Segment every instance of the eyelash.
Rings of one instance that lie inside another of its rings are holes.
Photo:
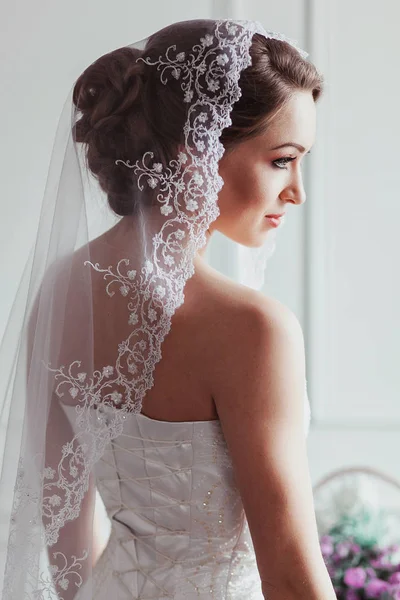
[[[283,157],[281,158],[276,160],[271,163],[277,168],[283,170],[283,169],[287,170],[287,167],[285,166],[280,166],[276,163],[282,163],[283,160],[285,165],[286,165],[296,159],[296,157]],[[310,151],[306,153],[306,155],[311,153]]]
[[[287,167],[285,166],[281,166],[278,164],[276,163],[280,163],[284,162],[284,165],[286,165],[290,162],[296,159],[292,157],[284,157],[273,161],[272,165],[273,164],[276,167],[282,170],[283,169],[287,170]]]

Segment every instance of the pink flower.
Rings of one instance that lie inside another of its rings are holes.
[[[368,567],[365,569],[366,571],[367,576],[371,578],[371,579],[375,579],[376,577],[376,572],[372,567]]]
[[[397,585],[389,588],[390,598],[393,600],[400,600],[400,586]]]
[[[333,579],[336,573],[336,569],[333,565],[329,564],[327,564],[326,567],[330,577]]]
[[[379,555],[379,556],[370,560],[370,564],[375,568],[379,569],[384,568],[385,558],[383,555]]]
[[[360,567],[355,568],[351,568],[346,570],[344,578],[344,582],[350,587],[356,589],[364,588],[363,587],[365,583],[367,575],[364,569]]]
[[[386,569],[394,571],[396,568],[395,566],[387,556],[383,555],[379,557],[379,558],[370,560],[370,564],[375,568],[380,569]]]
[[[340,558],[346,558],[349,554],[351,546],[351,543],[344,541],[346,542],[341,542],[337,544],[336,550],[337,554]]]
[[[332,539],[329,535],[325,535],[321,537],[320,544],[321,549],[323,556],[328,556],[332,555],[334,548],[333,544]]]
[[[380,579],[372,579],[367,585],[365,589],[366,597],[369,598],[379,598],[381,594],[385,591],[390,587],[388,583]]]
[[[395,572],[391,574],[389,578],[389,583],[392,584],[400,584],[400,572]]]
[[[345,600],[360,600],[361,597],[359,595],[357,591],[353,589],[349,589],[346,593]]]
[[[350,547],[351,552],[354,554],[359,554],[361,552],[361,548],[360,545],[356,544],[357,543],[352,543]]]

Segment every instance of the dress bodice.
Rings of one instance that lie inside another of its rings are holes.
[[[139,414],[127,414],[123,434],[109,444],[104,455],[96,466],[96,483],[111,522],[111,535],[106,548],[95,567],[93,597],[99,600],[111,598],[115,600],[167,600],[190,600],[200,598],[204,600],[263,600],[252,542],[239,492],[235,484],[232,464],[219,421],[172,422],[158,421]],[[305,434],[308,433],[310,414],[309,402],[306,395],[304,419]]]

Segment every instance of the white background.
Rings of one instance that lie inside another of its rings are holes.
[[[0,6],[0,103],[1,123],[0,190],[0,335],[5,325],[22,269],[33,241],[57,121],[71,85],[85,67],[103,53],[143,38],[172,21],[206,17],[227,17],[257,19],[268,29],[282,32],[298,41],[326,76],[326,91],[318,110],[317,142],[310,156],[306,173],[307,203],[293,211],[279,235],[277,249],[268,267],[264,290],[292,308],[303,325],[306,342],[309,393],[313,416],[309,445],[311,475],[314,482],[330,470],[347,465],[373,465],[400,479],[399,453],[400,445],[400,325],[399,244],[400,200],[399,184],[400,96],[399,74],[400,40],[398,33],[400,6],[396,0],[328,1],[286,0],[282,2],[259,0],[191,3],[186,1],[71,0],[62,2],[55,0],[13,0]],[[235,255],[219,255],[218,262],[227,273],[235,268]]]

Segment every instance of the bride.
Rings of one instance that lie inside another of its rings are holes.
[[[278,301],[221,275],[206,262],[206,248],[215,230],[253,251],[270,248],[283,216],[306,201],[300,168],[315,139],[315,105],[322,92],[323,78],[292,41],[251,21],[199,20],[174,23],[138,43],[111,52],[90,65],[77,80],[62,115],[53,154],[34,255],[12,317],[15,324],[22,304],[29,318],[18,329],[15,358],[2,408],[8,416],[0,491],[10,497],[9,535],[4,561],[3,600],[90,600],[177,599],[334,600],[335,594],[320,551],[306,450],[310,414],[306,390],[304,346],[301,326],[292,312]],[[110,524],[110,535],[104,546],[94,514],[96,491],[102,497]],[[5,483],[15,471],[15,489],[11,495]]]

